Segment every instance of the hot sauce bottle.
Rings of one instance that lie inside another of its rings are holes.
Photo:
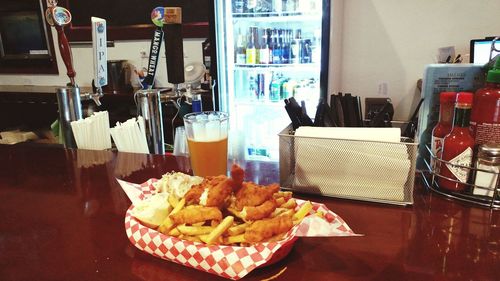
[[[439,120],[435,127],[434,127],[432,131],[431,144],[431,151],[436,157],[441,158],[442,148],[442,143],[445,136],[451,132],[452,126],[454,106],[456,97],[456,92],[440,92],[440,105]],[[435,173],[439,173],[439,162],[432,158],[431,157],[430,161],[432,169]]]
[[[474,99],[474,107],[471,114],[471,120],[470,122],[474,138],[477,146],[488,142],[493,143],[500,143],[500,59],[497,59],[493,68],[488,71],[486,79],[486,86],[476,91]]]
[[[441,165],[440,175],[446,178],[439,177],[438,180],[439,187],[446,190],[459,192],[465,190],[467,186],[466,183],[469,176],[470,169],[457,166],[456,165],[471,167],[473,154],[474,140],[469,129],[469,125],[473,98],[473,93],[461,92],[456,94],[456,101],[454,111],[453,125],[450,133],[446,135],[443,141],[442,160],[450,162]],[[446,179],[447,177],[457,181],[457,182]]]

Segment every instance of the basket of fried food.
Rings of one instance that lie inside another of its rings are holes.
[[[291,192],[281,191],[278,183],[265,186],[243,181],[245,172],[237,165],[233,165],[230,178],[224,175],[202,178],[179,173],[168,173],[159,180],[153,178],[140,186],[120,181],[119,182],[131,199],[132,203],[126,214],[125,221],[126,232],[129,239],[136,247],[157,257],[185,265],[230,279],[237,279],[241,278],[257,267],[270,264],[284,257],[291,249],[298,236],[351,236],[355,235],[343,220],[323,205],[293,198]],[[140,193],[133,192],[129,189],[140,189]]]

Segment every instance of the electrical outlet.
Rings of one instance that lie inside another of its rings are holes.
[[[388,95],[388,84],[385,82],[381,82],[380,84],[379,82],[378,89],[378,95],[380,96],[387,97]]]
[[[141,50],[140,53],[140,57],[144,59],[144,58],[148,58],[148,54],[146,50]]]

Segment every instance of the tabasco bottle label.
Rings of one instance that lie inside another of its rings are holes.
[[[473,152],[472,148],[469,147],[461,153],[450,160],[448,161],[452,164],[446,164],[447,167],[450,171],[457,179],[459,181],[463,183],[466,183],[467,181],[470,169],[466,168],[459,167],[454,165],[468,166],[470,167],[472,162],[472,158]]]
[[[441,158],[442,151],[442,147],[444,138],[436,137],[437,136],[432,136],[431,145],[431,150],[434,156],[440,158]],[[439,173],[439,165],[435,162],[439,162],[432,158],[430,160],[432,170],[436,173]]]

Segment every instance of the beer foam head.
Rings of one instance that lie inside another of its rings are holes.
[[[187,137],[192,140],[206,142],[211,141],[215,141],[227,138],[228,126],[228,117],[227,113],[221,112],[215,112],[205,112],[195,113],[189,114],[184,117],[184,120]]]

